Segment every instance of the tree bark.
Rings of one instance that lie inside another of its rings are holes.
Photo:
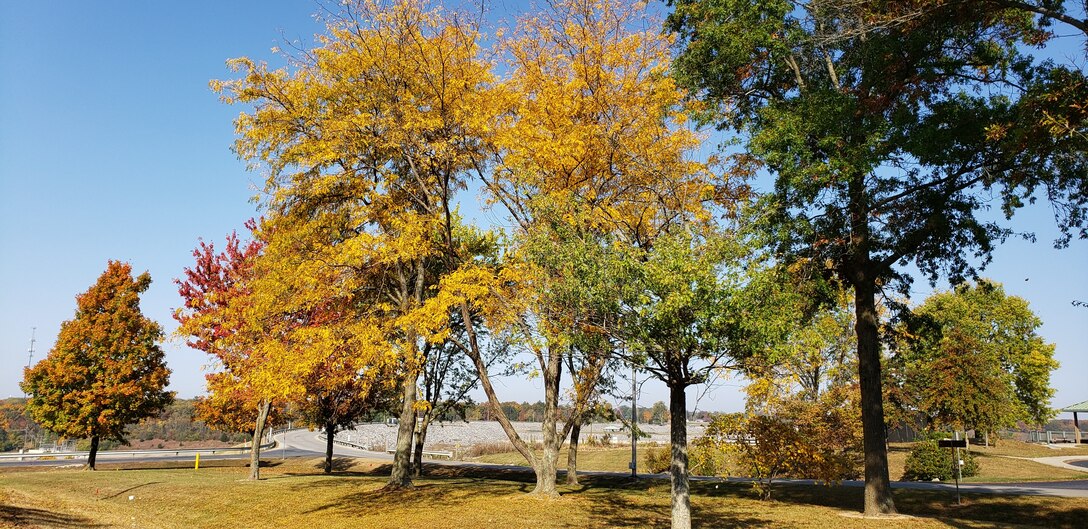
[[[896,513],[890,486],[887,452],[887,430],[884,419],[879,332],[879,319],[875,303],[877,267],[880,263],[874,263],[871,257],[870,203],[865,182],[865,174],[858,173],[849,176],[849,196],[850,234],[849,247],[842,270],[854,290],[857,349],[862,420],[865,482],[864,497],[864,512],[868,515]]]
[[[539,467],[536,472],[537,481],[536,486],[532,492],[539,495],[558,496],[556,485],[557,468],[559,444],[563,442],[563,437],[559,436],[556,428],[558,416],[558,402],[562,369],[562,354],[549,348],[546,354],[543,376],[545,389],[544,415],[542,424],[543,455],[539,461]]]
[[[415,404],[417,395],[417,377],[415,372],[406,375],[403,385],[403,401],[402,410],[400,415],[396,449],[391,473],[387,488],[404,488],[413,486],[409,466],[411,455],[411,449],[416,420]]]
[[[858,343],[858,363],[861,399],[865,468],[864,512],[869,515],[896,513],[890,485],[887,451],[887,432],[884,417],[878,319],[875,302],[875,285],[871,279],[864,278],[854,284],[855,292],[856,332]]]
[[[577,453],[582,421],[580,417],[572,419],[574,422],[571,430],[568,450],[567,467],[567,476],[566,483],[570,485],[578,485],[577,462]]]
[[[423,474],[423,465],[422,460],[425,441],[430,420],[430,413],[424,415],[414,431],[414,445],[412,463],[411,465],[412,473],[415,477],[421,477]]]
[[[691,529],[691,523],[687,438],[686,395],[684,384],[677,383],[670,385],[670,431],[671,459],[670,470],[672,511],[671,515],[672,529]]]
[[[88,468],[91,470],[96,470],[96,457],[100,442],[100,438],[97,434],[91,437],[91,443],[88,458]]]
[[[262,400],[258,406],[258,414],[252,439],[249,480],[259,480],[260,457],[261,437],[264,431],[267,418],[270,412],[271,404],[269,400]]]
[[[483,361],[479,345],[471,318],[471,313],[467,303],[461,303],[461,310],[468,337],[467,345],[455,339],[452,340],[462,351],[470,357],[477,371],[481,385],[488,400],[489,407],[484,408],[490,416],[493,409],[495,413],[489,418],[498,422],[515,448],[526,460],[536,473],[538,466],[538,458],[531,448],[519,435],[503,412],[495,390],[489,376],[487,365]]]
[[[324,469],[324,474],[331,474],[333,469],[333,456],[334,446],[335,426],[331,421],[325,424],[326,444],[326,453]]]

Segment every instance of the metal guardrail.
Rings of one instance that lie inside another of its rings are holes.
[[[421,454],[434,458],[443,457],[452,461],[454,454],[452,451],[432,451],[424,450]],[[396,454],[396,449],[394,448],[387,448],[385,453]]]
[[[240,448],[224,448],[202,449],[198,448],[188,449],[158,449],[117,451],[111,450],[98,452],[96,457],[101,458],[105,456],[127,456],[134,458],[138,455],[178,456],[185,455],[210,455],[234,453],[238,454],[247,453],[252,449],[248,447]],[[71,459],[86,459],[89,455],[89,451],[75,451],[71,452],[47,452],[0,454],[0,462]],[[275,443],[261,444],[262,449],[271,448]]]
[[[1075,432],[1071,430],[1030,430],[1026,431],[1010,430],[1002,430],[997,433],[1001,438],[1009,438],[1031,443],[1045,443],[1049,444],[1062,443],[1073,443],[1075,439]],[[1082,429],[1082,438],[1085,436]]]

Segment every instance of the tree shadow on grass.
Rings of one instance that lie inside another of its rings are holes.
[[[989,494],[963,494],[963,503],[957,506],[953,495],[943,491],[896,491],[895,498],[897,507],[902,514],[939,517],[945,522],[957,527],[971,526],[956,522],[956,519],[1057,528],[1082,528],[1088,526],[1088,503],[1082,499],[1029,496],[1008,496]],[[1078,502],[1075,507],[1070,507],[1072,502]]]
[[[651,485],[633,485],[626,489],[635,494],[616,494],[617,490],[605,488],[589,489],[586,494],[593,494],[590,518],[592,526],[667,528],[671,526],[671,499],[667,482],[662,490],[651,489]],[[745,514],[720,510],[711,510],[692,504],[691,515],[693,528],[730,527],[763,528],[776,527],[775,521]]]
[[[956,527],[977,527],[978,522],[1062,528],[1082,528],[1088,519],[1088,505],[1081,506],[1076,499],[1066,498],[985,494],[963,494],[963,505],[955,505],[955,496],[946,491],[914,490],[899,489],[892,492],[899,514],[923,517],[940,518],[943,522]],[[818,506],[859,513],[863,510],[864,490],[859,487],[793,484],[783,483],[774,486],[772,503]],[[692,495],[756,500],[757,496],[747,483],[712,482],[693,482]]]
[[[334,511],[353,517],[382,516],[388,514],[390,505],[395,505],[397,509],[413,511],[418,510],[439,510],[462,503],[467,500],[465,486],[456,486],[452,481],[471,487],[471,495],[474,501],[491,497],[508,496],[511,491],[508,484],[476,482],[467,484],[462,480],[443,480],[439,482],[418,483],[409,488],[391,489],[374,482],[370,488],[342,495],[333,501],[304,511],[304,515]]]
[[[79,515],[59,513],[37,508],[23,507],[0,504],[0,526],[59,528],[72,528],[105,527],[105,525],[97,523],[90,519]]]
[[[133,490],[147,486],[157,484],[164,483],[160,481],[150,482],[137,485],[128,488],[120,491],[108,496],[104,496],[98,499],[103,500],[115,498]]]
[[[427,475],[410,488],[392,490],[381,486],[381,480],[389,475],[392,465],[384,464],[366,471],[338,474],[372,479],[368,481],[370,488],[342,495],[331,502],[310,509],[306,514],[335,511],[341,514],[358,517],[388,515],[390,505],[395,504],[398,509],[413,510],[419,509],[440,510],[470,501],[498,505],[512,494],[529,493],[535,486],[535,476],[530,469],[435,465],[431,466]],[[560,496],[589,499],[585,513],[591,527],[670,527],[671,517],[667,484],[660,499],[646,501],[652,487],[661,487],[662,480],[637,480],[605,476],[586,476],[578,486],[559,485]],[[705,512],[696,508],[693,512],[693,527],[771,527],[773,522],[756,517],[718,512]],[[337,480],[325,480],[315,483],[299,484],[300,491],[315,486],[342,486]]]

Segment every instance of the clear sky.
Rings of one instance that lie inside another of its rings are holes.
[[[128,260],[137,271],[149,270],[154,282],[142,301],[144,312],[170,332],[176,327],[170,313],[181,303],[172,280],[192,263],[191,252],[200,237],[217,242],[257,212],[249,199],[262,175],[248,172],[230,150],[237,109],[221,104],[208,87],[208,80],[231,78],[223,61],[240,55],[275,62],[271,48],[295,39],[307,45],[321,28],[312,15],[320,9],[315,2],[229,1],[192,0],[185,2],[0,2],[0,397],[17,396],[32,329],[37,326],[36,361],[48,354],[62,321],[73,317],[76,295],[86,290],[104,270],[108,259]],[[1077,240],[1061,252],[1050,248],[1056,232],[1048,207],[1039,206],[1018,216],[1017,227],[1038,232],[1038,244],[1012,241],[999,249],[986,275],[1004,283],[1008,292],[1025,298],[1045,323],[1041,335],[1058,346],[1056,356],[1063,366],[1053,374],[1057,407],[1088,399],[1088,309],[1071,306],[1073,300],[1088,301],[1088,241]],[[175,341],[165,344],[173,389],[186,398],[202,393],[204,356]],[[540,400],[540,382],[506,379],[499,389],[502,400]],[[700,408],[735,410],[743,405],[734,387],[726,386],[705,397]],[[652,384],[645,388],[644,402],[667,400],[665,388]],[[918,302],[931,291],[924,281],[916,283],[913,294]],[[519,3],[497,1],[495,11],[515,11]]]

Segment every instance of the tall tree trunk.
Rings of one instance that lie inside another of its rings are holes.
[[[887,430],[884,419],[880,348],[878,329],[879,323],[875,300],[876,286],[876,266],[871,257],[871,237],[869,201],[864,173],[850,175],[849,185],[850,243],[843,270],[855,293],[855,322],[860,390],[865,475],[864,512],[870,515],[896,513],[890,486],[887,452]]]
[[[334,423],[329,422],[325,424],[326,444],[326,454],[324,468],[324,474],[331,474],[333,469],[334,438],[336,429]]]
[[[884,417],[880,349],[878,330],[878,318],[875,302],[875,284],[870,278],[865,277],[854,283],[855,295],[856,327],[859,377],[860,385],[865,467],[864,513],[869,514],[888,514],[896,512],[891,492],[887,451],[887,432]]]
[[[414,432],[414,445],[412,463],[411,467],[412,473],[415,477],[421,477],[423,474],[423,465],[422,461],[425,441],[431,417],[431,413],[426,413],[421,419]]]
[[[409,468],[413,438],[416,420],[416,414],[415,405],[417,397],[417,373],[413,371],[406,376],[403,385],[403,401],[402,410],[400,415],[397,442],[391,474],[387,487],[392,488],[404,488],[412,486],[411,474]]]
[[[580,416],[572,419],[574,422],[571,431],[568,451],[567,466],[567,485],[578,485],[577,460],[577,455],[580,432],[582,421]]]
[[[269,400],[262,400],[258,406],[258,414],[252,439],[249,480],[260,480],[260,455],[261,439],[270,410],[271,404]]]
[[[467,303],[462,302],[460,308],[468,337],[468,344],[463,343],[455,339],[453,341],[473,362],[478,374],[480,383],[488,400],[488,405],[485,409],[489,415],[489,420],[494,420],[498,422],[515,448],[526,460],[536,473],[538,466],[537,462],[538,458],[531,448],[520,436],[502,411],[501,406],[488,373],[488,366],[483,361],[481,351],[471,317],[471,312]]]
[[[88,467],[91,471],[96,469],[96,457],[100,442],[100,438],[97,434],[91,437],[91,443],[88,458]]]
[[[564,439],[557,433],[558,407],[558,402],[562,368],[562,354],[550,348],[546,353],[543,377],[545,389],[544,415],[542,423],[543,456],[539,461],[539,467],[536,471],[537,484],[532,493],[541,495],[554,496],[558,495],[556,484],[559,445]]]
[[[687,439],[687,426],[685,385],[681,383],[670,384],[670,431],[671,459],[670,470],[672,513],[671,512],[672,529],[691,529],[691,523]]]

